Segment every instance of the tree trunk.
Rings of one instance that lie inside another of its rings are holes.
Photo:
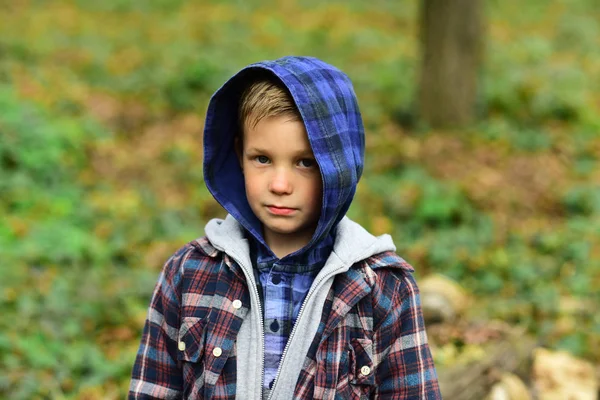
[[[421,38],[422,60],[418,98],[418,110],[420,119],[430,127],[458,127],[465,126],[474,121],[477,92],[478,72],[481,58],[483,37],[483,0],[421,0]]]

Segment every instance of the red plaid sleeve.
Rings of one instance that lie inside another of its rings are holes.
[[[192,246],[186,245],[172,256],[164,266],[154,290],[147,316],[139,349],[133,369],[128,399],[177,399],[182,397],[183,378],[181,369],[177,362],[178,340],[178,334],[180,322],[180,304],[181,300],[180,283],[182,277],[181,268],[186,259],[192,251]]]
[[[376,329],[374,342],[378,345],[376,357],[380,360],[377,369],[378,391],[378,399],[420,399],[437,400],[441,398],[437,376],[430,350],[421,309],[419,290],[411,273],[395,270],[380,271],[379,275],[382,294],[381,299],[389,299],[391,303],[385,304],[389,312]]]

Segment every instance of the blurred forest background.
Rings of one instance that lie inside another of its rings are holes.
[[[0,2],[0,399],[111,399],[124,398],[152,290],[164,261],[183,244],[202,235],[206,220],[225,214],[204,187],[202,173],[202,124],[210,95],[230,76],[251,62],[292,54],[317,56],[347,72],[355,84],[367,130],[367,165],[350,216],[376,234],[392,233],[400,254],[415,266],[418,281],[438,273],[456,282],[471,302],[450,327],[474,320],[481,327],[501,323],[521,329],[540,346],[569,354],[597,365],[600,357],[600,15],[597,0],[485,1],[483,48],[474,122],[461,129],[435,129],[419,119],[415,111],[420,69],[419,2],[294,0],[249,2],[226,0],[185,1],[181,0],[34,1],[17,0]],[[440,375],[481,357],[478,341],[447,329],[445,336],[432,334],[432,347]]]

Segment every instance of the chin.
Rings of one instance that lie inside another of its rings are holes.
[[[293,234],[299,231],[301,229],[297,226],[293,225],[281,226],[283,225],[267,225],[268,229],[272,231],[279,234]]]

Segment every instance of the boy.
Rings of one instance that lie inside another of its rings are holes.
[[[208,109],[204,137],[204,181],[214,197],[229,213],[225,220],[211,220],[205,228],[206,236],[187,244],[167,261],[155,289],[133,373],[129,399],[169,398],[210,399],[440,399],[437,377],[428,345],[412,267],[394,253],[395,248],[389,235],[375,237],[345,217],[363,169],[364,139],[362,121],[351,82],[341,71],[315,58],[287,57],[258,63],[244,68],[213,95]]]

